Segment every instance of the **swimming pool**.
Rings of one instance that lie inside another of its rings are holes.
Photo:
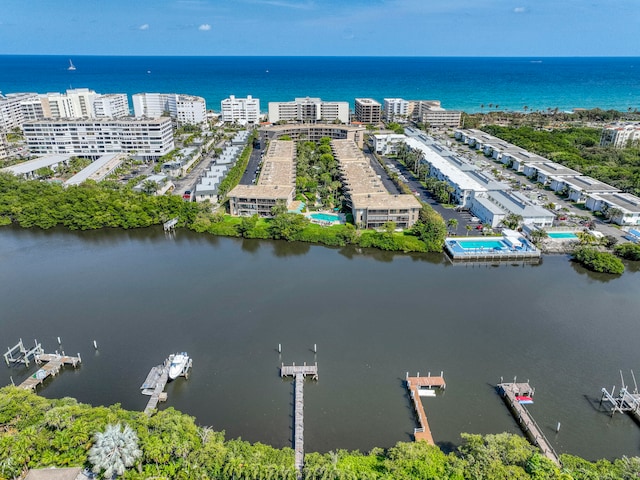
[[[466,250],[491,249],[502,248],[507,246],[503,241],[494,239],[481,240],[480,238],[475,240],[457,240],[458,245],[462,248]]]
[[[549,232],[547,237],[554,239],[577,239],[578,237],[572,232]]]
[[[340,221],[340,217],[337,215],[326,213],[312,213],[308,216],[315,220],[326,222],[336,222]]]

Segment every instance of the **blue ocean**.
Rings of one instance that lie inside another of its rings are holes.
[[[587,108],[626,110],[640,108],[640,57],[610,58],[497,58],[425,57],[158,57],[80,56],[72,58],[76,71],[68,71],[69,58],[60,56],[0,56],[0,90],[4,93],[27,91],[42,93],[63,91],[69,88],[89,88],[101,93],[173,92],[199,95],[205,97],[209,109],[219,110],[221,100],[231,95],[242,97],[250,95],[261,100],[261,110],[266,111],[268,101],[286,101],[305,96],[320,97],[324,100],[354,102],[355,97],[371,97],[380,101],[386,97],[399,97],[407,99],[440,99],[444,108],[473,112],[495,110],[523,111],[524,105],[533,110]]]

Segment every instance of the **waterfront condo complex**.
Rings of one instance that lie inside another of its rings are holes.
[[[171,119],[165,117],[154,119],[135,118],[86,120],[80,119],[41,120],[25,123],[23,129],[28,149],[34,155],[49,155],[56,154],[98,157],[108,153],[130,153],[138,158],[146,160],[155,160],[171,151],[174,147],[173,135]]]

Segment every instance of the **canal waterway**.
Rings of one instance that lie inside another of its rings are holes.
[[[407,255],[326,248],[307,244],[227,239],[181,231],[170,237],[158,230],[77,232],[25,230],[4,226],[0,231],[0,348],[37,338],[49,352],[56,349],[58,335],[67,354],[82,354],[83,364],[78,370],[66,369],[38,391],[51,398],[70,396],[94,405],[122,404],[127,409],[143,410],[147,399],[138,391],[149,370],[172,352],[187,351],[194,361],[192,376],[169,383],[167,404],[195,417],[198,424],[226,431],[227,437],[263,442],[279,447],[291,444],[292,383],[278,378],[279,363],[319,362],[319,382],[305,385],[305,450],[368,449],[410,440],[416,422],[402,381],[406,373],[444,372],[448,387],[445,394],[423,400],[435,440],[446,449],[460,443],[460,432],[491,433],[519,431],[493,386],[502,378],[529,381],[536,387],[535,402],[529,409],[558,451],[577,454],[590,459],[640,454],[640,427],[625,415],[610,417],[598,409],[601,388],[619,384],[619,369],[632,386],[631,368],[640,373],[640,274],[632,267],[620,278],[592,275],[561,256],[545,256],[541,265],[453,266],[441,255]],[[35,369],[0,366],[0,382],[21,381]]]

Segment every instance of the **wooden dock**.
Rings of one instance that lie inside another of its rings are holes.
[[[313,365],[306,365],[306,363],[301,366],[297,366],[294,364],[290,366],[281,365],[280,374],[281,378],[293,375],[295,392],[294,397],[294,431],[293,440],[295,455],[295,466],[298,472],[298,479],[302,478],[302,471],[304,463],[304,394],[303,390],[305,377],[310,375],[314,380],[318,380],[318,371],[317,362]]]
[[[152,367],[141,387],[142,393],[151,395],[144,410],[145,415],[151,416],[157,408],[158,402],[165,402],[168,398],[167,394],[164,390],[169,380],[169,372],[170,366],[175,356],[172,354],[165,360],[163,364]],[[189,370],[192,366],[192,359],[190,358],[184,369],[179,375],[188,378]]]
[[[442,390],[446,388],[446,384],[442,371],[440,376],[431,376],[430,371],[427,376],[420,376],[410,377],[407,372],[405,379],[406,385],[411,397],[412,403],[418,419],[419,427],[414,429],[414,441],[425,441],[431,445],[435,445],[425,411],[420,396],[435,396],[435,389],[440,389]]]
[[[167,400],[167,393],[163,391],[168,381],[168,363],[166,363],[161,370],[159,377],[157,377],[153,392],[144,410],[144,413],[149,416],[151,416],[157,407],[158,403],[161,401],[163,402]]]
[[[79,353],[77,357],[55,354],[47,354],[43,353],[35,356],[34,359],[37,364],[45,364],[31,376],[21,383],[18,387],[19,388],[35,391],[37,386],[43,383],[45,379],[51,376],[56,376],[64,365],[70,365],[75,368],[82,362]]]
[[[517,421],[521,429],[533,444],[540,448],[544,455],[558,465],[560,465],[560,461],[559,457],[547,439],[538,425],[525,407],[516,397],[523,396],[532,397],[534,393],[534,389],[527,383],[517,383],[501,383],[497,386],[499,392],[507,404],[514,417]]]

